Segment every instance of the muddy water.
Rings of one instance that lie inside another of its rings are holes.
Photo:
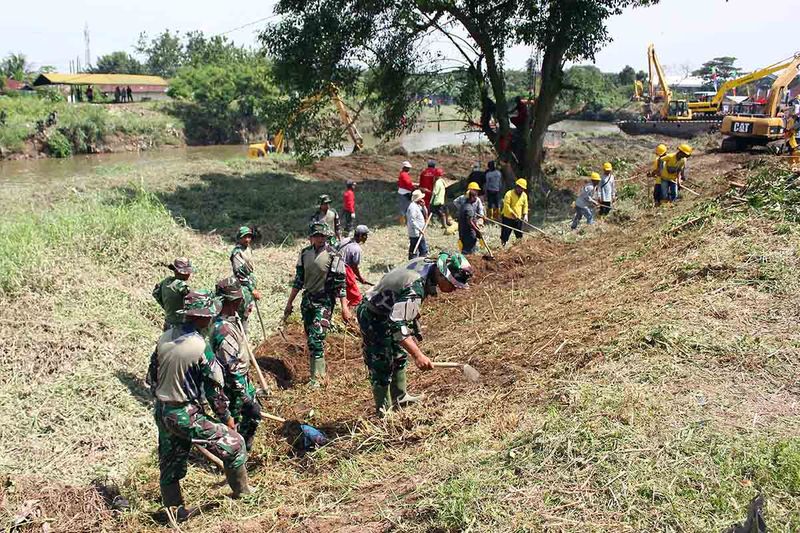
[[[114,165],[147,166],[165,162],[203,160],[219,160],[246,157],[247,146],[213,146],[170,148],[154,151],[85,155],[64,159],[42,159],[0,162],[0,184],[21,184],[33,182],[51,182],[92,173],[100,167]],[[461,131],[452,123],[447,127],[443,124],[440,132],[435,125],[430,125],[423,131],[402,136],[399,140],[404,148],[410,152],[422,151],[448,145],[458,145],[469,143],[487,142],[482,133]],[[553,125],[551,129],[569,133],[582,132],[605,134],[619,131],[615,125],[608,123],[580,121],[564,121]],[[333,155],[346,155],[352,151],[352,145],[347,146]],[[378,141],[370,136],[365,136],[366,146],[374,146]]]

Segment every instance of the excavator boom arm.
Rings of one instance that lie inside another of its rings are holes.
[[[783,72],[775,80],[770,90],[765,108],[765,114],[769,117],[775,117],[777,114],[777,110],[780,99],[785,90],[798,74],[798,69],[800,69],[800,54],[797,54]]]
[[[651,89],[651,99],[653,96],[652,89],[654,86],[652,79],[652,73],[654,69],[658,80],[658,85],[660,85],[663,92],[663,103],[661,111],[661,115],[665,118],[668,114],[669,103],[672,98],[672,93],[667,82],[666,76],[656,54],[653,43],[648,46],[648,63],[651,77],[649,81]]]
[[[726,82],[721,86],[710,102],[714,106],[718,107],[721,102],[727,93],[737,87],[760,79],[773,73],[786,68],[792,64],[794,58],[782,61],[740,77]]]

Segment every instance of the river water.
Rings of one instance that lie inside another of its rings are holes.
[[[195,147],[167,148],[162,150],[103,154],[81,155],[65,159],[53,159],[49,158],[0,162],[0,183],[16,183],[57,181],[74,176],[86,174],[101,166],[118,165],[147,166],[164,162],[187,160],[223,160],[247,157],[247,146],[239,145],[216,145]],[[424,131],[403,135],[399,140],[403,147],[410,152],[423,151],[449,145],[473,144],[487,141],[483,134],[476,132],[465,132],[443,127],[441,132],[434,126],[428,126]],[[582,132],[600,134],[608,134],[620,131],[615,124],[603,122],[565,120],[551,126],[551,130],[572,133]],[[365,136],[366,146],[374,146],[378,141],[370,136]],[[335,154],[333,155],[346,155],[352,151],[352,144]]]

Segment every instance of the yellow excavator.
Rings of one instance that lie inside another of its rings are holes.
[[[289,124],[293,123],[301,114],[325,97],[329,97],[337,109],[341,121],[354,144],[353,152],[357,152],[363,149],[364,141],[339,94],[338,86],[330,82],[325,88],[304,100],[298,109],[289,120]],[[282,153],[286,151],[286,142],[284,130],[280,130],[275,136],[272,142],[268,141],[261,143],[250,144],[248,150],[248,157],[253,158],[264,157],[271,152]]]
[[[769,91],[763,113],[759,114],[742,114],[725,116],[722,123],[721,131],[725,137],[722,142],[721,151],[738,151],[745,150],[753,146],[766,146],[773,142],[784,140],[784,119],[778,116],[778,107],[788,86],[800,72],[800,54],[798,54],[784,67],[784,71],[775,79]]]
[[[692,112],[686,100],[672,100],[672,92],[667,82],[666,76],[654,49],[652,42],[648,47],[647,51],[649,75],[648,79],[650,100],[651,104],[656,103],[662,103],[658,110],[662,120],[679,121],[692,120]],[[657,83],[653,82],[657,77]],[[660,86],[660,91],[656,90]]]
[[[720,86],[715,95],[709,101],[693,101],[688,103],[689,109],[696,114],[714,115],[719,113],[721,105],[727,93],[740,86],[758,80],[774,73],[785,69],[790,66],[794,58],[789,58],[740,77],[726,82]]]

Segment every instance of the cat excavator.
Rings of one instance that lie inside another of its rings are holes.
[[[648,79],[650,100],[650,104],[659,103],[662,105],[657,109],[661,120],[679,121],[692,120],[692,112],[686,100],[673,100],[673,94],[667,82],[666,76],[654,49],[654,45],[650,44],[647,51],[649,75]],[[656,78],[658,83],[653,83]],[[660,92],[656,90],[660,86]]]
[[[339,88],[331,82],[323,89],[303,100],[300,106],[290,119],[288,124],[291,124],[304,112],[324,98],[329,97],[335,106],[344,127],[354,144],[353,152],[357,152],[363,149],[364,141],[339,94]],[[270,152],[283,153],[287,149],[284,129],[280,130],[273,138],[262,143],[249,144],[248,157],[253,158],[264,157]]]
[[[725,116],[722,123],[721,131],[725,137],[722,142],[721,151],[740,151],[748,149],[753,146],[767,146],[776,141],[782,141],[785,136],[785,125],[783,117],[779,116],[779,105],[788,86],[800,72],[800,54],[796,54],[772,84],[762,114],[741,114]]]

